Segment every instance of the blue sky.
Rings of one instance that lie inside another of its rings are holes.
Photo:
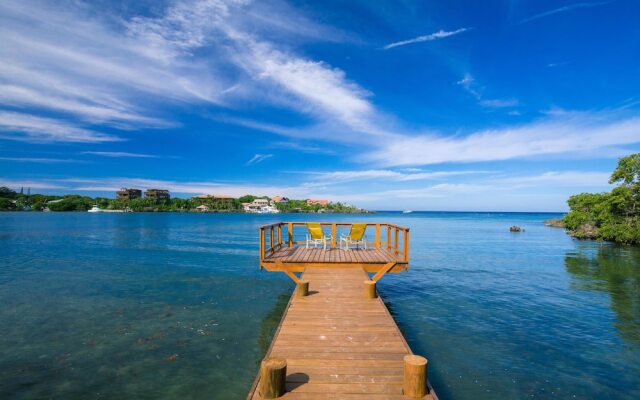
[[[167,188],[180,197],[201,193],[279,195],[297,198],[326,198],[373,209],[547,211],[566,211],[566,198],[573,193],[609,190],[607,180],[618,158],[640,150],[640,2],[631,0],[603,1],[280,1],[221,0],[199,1],[7,1],[0,4],[0,185],[30,188],[34,192],[109,195],[120,187]]]

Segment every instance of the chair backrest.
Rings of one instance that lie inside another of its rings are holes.
[[[312,239],[323,239],[324,237],[323,231],[321,226],[320,223],[313,222],[309,222],[308,224],[307,222],[307,228]]]
[[[366,223],[355,223],[351,225],[349,236],[351,240],[355,240],[357,241],[362,240],[363,237],[366,229],[367,225]]]

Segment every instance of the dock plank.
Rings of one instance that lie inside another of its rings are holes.
[[[314,247],[307,248],[303,246],[290,248],[286,247],[276,249],[265,257],[264,261],[269,262],[276,261],[280,261],[288,263],[324,263],[328,264],[335,263],[372,263],[403,262],[402,259],[385,249],[378,248],[358,249],[353,248],[348,250],[337,248],[333,248],[325,250],[321,247],[314,248]]]

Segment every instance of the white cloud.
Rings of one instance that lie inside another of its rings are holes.
[[[274,156],[272,155],[274,154],[255,154],[251,159],[246,162],[247,167],[248,166],[260,163]]]
[[[19,162],[38,163],[50,164],[65,163],[79,163],[84,161],[77,160],[67,159],[47,158],[26,157],[0,157],[0,160],[7,161]]]
[[[423,35],[410,39],[396,42],[385,45],[383,49],[387,50],[393,48],[410,44],[440,39],[459,34],[464,32],[470,30],[470,28],[462,28],[452,31],[447,31],[441,30],[437,32],[427,35]]]
[[[0,186],[4,186],[17,191],[21,188],[27,188],[45,190],[51,190],[64,189],[66,186],[55,183],[46,181],[26,180],[15,180],[7,179],[0,177]]]
[[[0,110],[0,138],[22,141],[39,143],[54,142],[79,142],[92,143],[109,142],[122,140],[120,138],[91,130],[76,127],[65,122],[53,119],[33,116],[26,114],[11,112],[4,112]]]
[[[96,151],[84,151],[80,154],[94,155],[106,157],[119,158],[160,158],[160,156],[155,155],[135,153],[123,152],[118,152]]]
[[[590,8],[605,5],[613,2],[617,0],[609,0],[611,1],[595,2],[583,2],[577,3],[570,5],[561,7],[551,10],[537,14],[522,20],[517,24],[522,24],[538,19],[553,15],[555,14],[583,8]]]
[[[519,105],[519,101],[515,99],[487,99],[483,96],[482,89],[477,87],[476,81],[472,75],[468,73],[465,73],[464,77],[460,80],[455,83],[460,86],[461,86],[477,100],[479,105],[490,108],[508,108],[515,107]]]
[[[448,162],[470,162],[493,161],[547,155],[588,154],[592,156],[612,147],[640,143],[640,118],[634,117],[609,119],[609,114],[565,113],[561,115],[554,115],[525,125],[479,131],[466,136],[446,136],[431,134],[398,137],[393,141],[386,143],[363,157],[363,161],[371,162],[387,166],[403,166],[436,164]]]
[[[299,111],[316,117],[321,120],[335,121],[366,134],[378,135],[382,133],[373,126],[374,108],[367,98],[370,94],[356,84],[346,79],[345,73],[324,63],[303,58],[278,50],[271,44],[237,32],[231,32],[232,36],[241,47],[235,55],[236,63],[257,80],[281,91],[285,97],[279,100]],[[285,96],[292,96],[288,101]]]
[[[325,63],[296,55],[286,44],[301,37],[319,40],[348,40],[346,34],[314,22],[284,3],[276,2],[270,5],[286,13],[286,17],[275,14],[264,4],[241,0],[174,1],[152,17],[145,16],[98,18],[92,10],[93,5],[62,1],[55,5],[37,0],[0,3],[0,38],[4,44],[0,48],[0,105],[24,108],[35,114],[46,111],[49,118],[68,121],[72,119],[83,124],[100,124],[128,130],[140,127],[166,128],[174,125],[169,116],[159,117],[158,108],[168,102],[203,103],[212,108],[244,107],[249,103],[261,102],[277,106],[283,106],[308,115],[323,124],[336,124],[371,135],[383,134],[375,122],[377,113],[368,99],[370,93],[347,79],[344,72]]]
[[[318,193],[314,193],[311,187],[303,185],[287,186],[279,186],[263,184],[241,183],[229,183],[210,181],[188,181],[180,182],[171,180],[134,178],[128,177],[108,177],[104,178],[75,178],[32,180],[5,180],[0,177],[0,186],[5,186],[13,188],[28,187],[54,190],[58,193],[87,192],[114,192],[123,187],[128,187],[144,189],[151,188],[167,189],[173,194],[190,195],[206,193],[212,193],[225,194],[237,197],[248,194],[265,195],[273,195],[280,194],[295,198],[306,198],[321,197]]]
[[[172,100],[195,100],[215,102],[221,86],[211,73],[211,67],[196,60],[159,60],[156,54],[149,52],[150,44],[143,38],[126,37],[121,27],[97,18],[84,8],[65,2],[54,5],[38,1],[0,2],[0,35],[3,43],[0,52],[3,64],[0,68],[0,83],[4,82],[0,97],[0,104],[50,110],[71,114],[92,123],[105,123],[120,127],[126,124],[141,124],[147,127],[166,127],[169,123],[153,116],[151,108],[139,104],[153,104],[153,95]],[[139,101],[140,97],[147,99],[144,103]]]
[[[491,171],[478,171],[474,170],[456,171],[426,171],[418,170],[405,172],[392,170],[355,170],[351,171],[342,171],[320,172],[311,173],[312,180],[320,180],[329,183],[338,183],[348,181],[359,181],[369,179],[400,181],[411,181],[435,179],[447,177],[466,175],[481,174],[489,173]]]
[[[538,185],[547,187],[551,186],[572,187],[605,187],[609,185],[608,181],[611,173],[605,172],[581,171],[550,171],[536,175],[522,176],[503,178],[495,180],[493,184],[507,185],[507,187],[514,188],[524,186],[534,186]]]

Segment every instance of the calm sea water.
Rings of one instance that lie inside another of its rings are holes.
[[[282,220],[369,220],[395,223],[412,228],[410,272],[385,276],[378,286],[414,351],[430,358],[430,378],[441,399],[640,399],[640,249],[571,239],[560,229],[544,227],[541,221],[558,215],[481,213],[383,213],[355,216],[172,214],[0,213],[0,399],[242,399],[246,395],[294,285],[286,277],[258,270],[258,225]],[[524,227],[526,232],[512,235],[507,229],[514,224]]]

